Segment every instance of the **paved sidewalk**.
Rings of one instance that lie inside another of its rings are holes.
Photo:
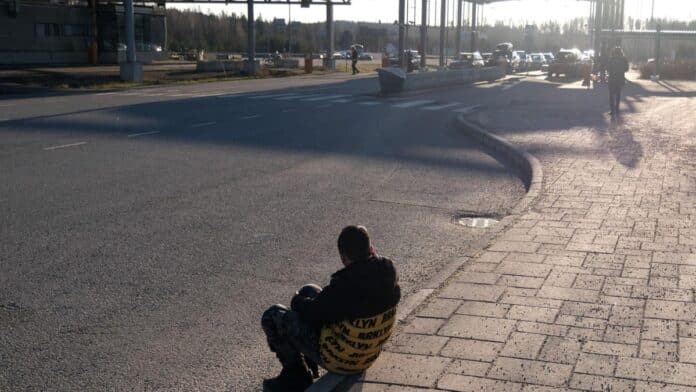
[[[485,250],[468,261],[402,327],[378,362],[352,391],[409,391],[435,389],[462,391],[568,391],[572,390],[611,391],[696,391],[696,254],[696,228],[693,217],[696,212],[696,115],[695,84],[658,85],[641,81],[627,88],[627,112],[620,121],[611,122],[605,112],[607,93],[531,80],[524,88],[526,97],[533,97],[533,102],[515,101],[515,96],[473,119],[537,156],[545,169],[542,196]]]

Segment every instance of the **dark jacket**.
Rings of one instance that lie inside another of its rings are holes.
[[[292,309],[298,312],[304,320],[317,327],[340,321],[375,316],[395,306],[399,302],[401,294],[396,271],[391,260],[380,256],[372,256],[366,260],[353,263],[333,274],[329,285],[323,288],[320,294],[313,299],[297,296],[293,297]]]
[[[352,61],[358,62],[358,54],[357,50],[353,49],[351,52],[351,57]]]
[[[607,70],[609,74],[609,88],[614,89],[621,88],[625,83],[625,74],[629,69],[629,65],[628,60],[624,57],[616,57],[612,56],[609,60]]]

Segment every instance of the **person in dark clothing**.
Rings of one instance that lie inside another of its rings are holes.
[[[317,365],[338,374],[357,374],[371,366],[380,354],[382,347],[392,333],[396,318],[396,307],[401,297],[397,274],[392,261],[387,258],[377,255],[370,243],[369,234],[363,226],[346,226],[338,237],[338,250],[344,268],[333,274],[329,285],[322,289],[315,285],[306,285],[296,292],[292,299],[290,309],[283,305],[274,305],[263,314],[261,323],[271,350],[275,353],[282,365],[282,371],[278,377],[264,380],[264,391],[304,391],[318,375]]]
[[[629,69],[629,63],[625,56],[623,51],[619,46],[613,49],[611,56],[608,61],[607,69],[609,73],[610,112],[612,116],[619,114],[619,108],[621,97],[621,91],[625,83],[625,74]]]
[[[357,68],[358,56],[358,52],[356,48],[357,47],[352,47],[351,50],[351,55],[352,73],[353,75],[357,74],[360,72]]]

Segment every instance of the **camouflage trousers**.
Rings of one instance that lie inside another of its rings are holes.
[[[317,366],[321,366],[322,362],[319,352],[319,331],[314,327],[303,321],[298,313],[282,305],[274,305],[264,312],[262,316],[261,324],[266,336],[269,347],[277,356],[283,367],[293,368],[307,364],[316,377]]]

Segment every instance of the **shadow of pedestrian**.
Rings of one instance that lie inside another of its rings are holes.
[[[632,130],[626,125],[621,117],[614,117],[607,128],[608,146],[611,153],[619,163],[628,168],[634,168],[638,166],[644,154],[643,148],[640,143],[634,139]]]

